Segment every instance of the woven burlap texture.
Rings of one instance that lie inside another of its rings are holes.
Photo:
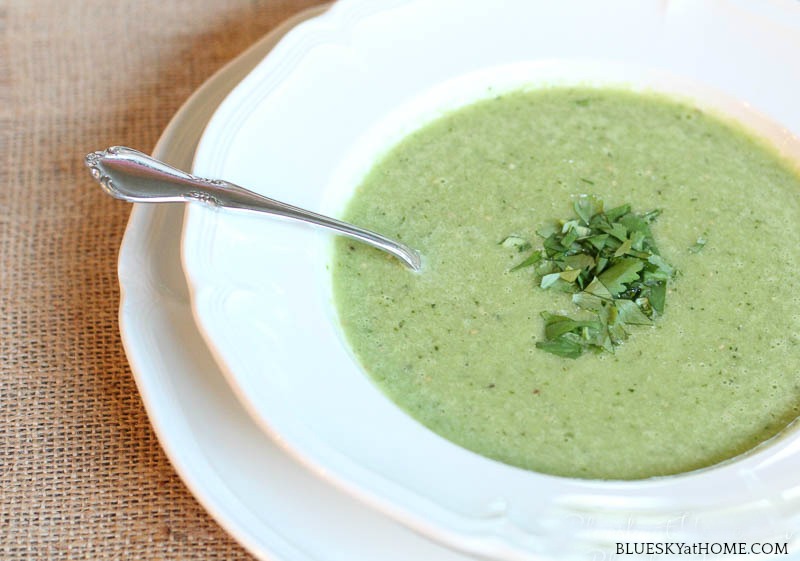
[[[163,129],[186,98],[212,73],[289,16],[320,2],[309,0],[178,0],[0,0],[0,159],[0,338],[0,558],[7,560],[40,559],[246,559],[250,557],[198,505],[168,463],[149,424],[120,343],[117,318],[119,297],[115,263],[130,206],[105,196],[91,180],[83,164],[84,153],[119,143],[150,152]]]

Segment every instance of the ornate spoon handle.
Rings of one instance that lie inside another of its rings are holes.
[[[172,167],[141,152],[125,147],[111,147],[104,151],[93,152],[86,156],[86,163],[94,177],[107,193],[116,198],[137,203],[184,202],[196,201],[216,206],[248,210],[295,219],[330,229],[392,254],[413,270],[420,271],[421,259],[417,251],[403,244],[371,231],[325,216],[268,198],[226,181],[201,178]]]

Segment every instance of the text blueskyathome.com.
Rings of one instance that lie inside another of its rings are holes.
[[[788,555],[788,542],[754,542],[750,543],[742,542],[696,542],[692,543],[678,542],[617,542],[615,554],[620,555],[750,555]]]

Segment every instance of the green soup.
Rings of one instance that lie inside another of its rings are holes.
[[[457,110],[410,135],[378,162],[351,200],[344,219],[404,241],[424,254],[424,272],[415,274],[382,253],[347,239],[336,240],[333,276],[335,298],[344,332],[364,369],[394,402],[434,432],[479,454],[526,469],[569,477],[631,479],[679,473],[711,465],[746,451],[786,428],[800,410],[800,176],[775,151],[737,126],[661,96],[612,90],[555,88],[504,95]],[[663,256],[681,272],[670,284],[665,313],[652,327],[639,327],[614,354],[586,354],[572,361],[534,348],[543,335],[542,311],[573,313],[570,295],[540,289],[531,270],[508,271],[525,256],[498,243],[511,233],[541,244],[535,230],[571,213],[572,199],[579,194],[597,194],[608,207],[630,202],[635,212],[664,209],[652,229]],[[709,241],[698,253],[688,251],[702,235]]]

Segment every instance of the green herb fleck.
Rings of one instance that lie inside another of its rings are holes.
[[[558,339],[549,341],[540,341],[536,343],[536,347],[550,353],[567,358],[577,358],[582,354],[584,349],[581,344],[562,337]]]
[[[543,256],[542,251],[538,251],[533,253],[527,258],[523,261],[511,269],[512,272],[517,270],[535,265],[542,260]]]
[[[524,251],[531,248],[531,244],[525,239],[519,236],[511,235],[502,240],[499,244],[504,247],[512,249],[515,249],[520,252]]]
[[[693,245],[689,247],[688,251],[691,253],[698,253],[704,248],[707,243],[707,233],[704,233],[702,236],[698,237],[696,241]]]
[[[640,271],[644,268],[644,264],[640,259],[628,258],[620,258],[617,262],[601,273],[597,278],[603,286],[605,286],[612,295],[616,296],[626,291],[629,285],[638,280]]]
[[[659,253],[649,225],[661,214],[660,208],[641,214],[633,213],[630,205],[626,204],[605,211],[602,200],[593,196],[580,196],[573,202],[574,218],[540,228],[536,233],[543,238],[542,249],[537,249],[510,271],[533,267],[541,288],[572,293],[572,301],[578,310],[574,316],[544,312],[544,340],[536,343],[537,348],[565,358],[577,358],[587,350],[614,352],[615,347],[628,338],[630,326],[651,325],[656,318],[664,313],[667,284],[677,272]],[[521,236],[510,236],[500,244],[507,247],[530,249],[531,245]],[[703,236],[689,251],[698,252],[706,243]]]

